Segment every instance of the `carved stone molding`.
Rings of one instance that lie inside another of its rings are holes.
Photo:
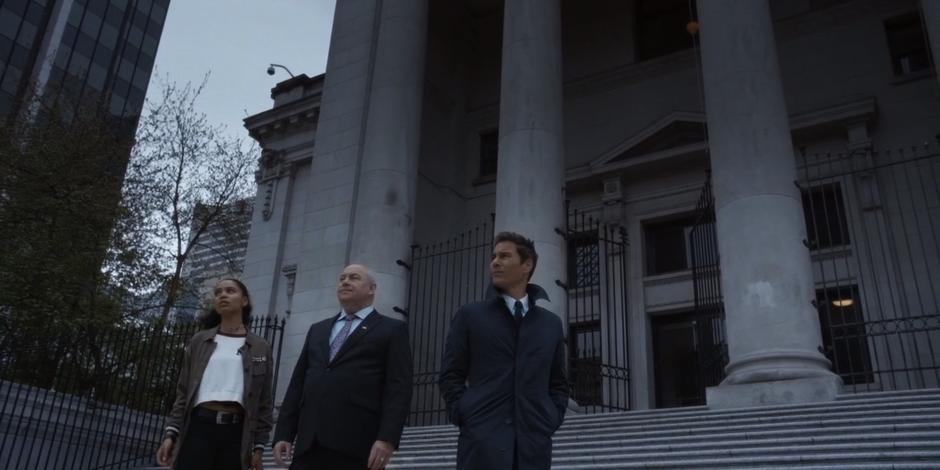
[[[260,192],[264,194],[262,205],[262,214],[265,221],[269,220],[273,213],[279,180],[289,173],[291,165],[286,160],[286,153],[282,151],[267,149],[262,150],[256,175],[256,180]]]
[[[286,313],[289,315],[291,311],[296,278],[297,268],[297,264],[291,264],[283,267],[281,270],[286,279],[286,288],[287,306]]]

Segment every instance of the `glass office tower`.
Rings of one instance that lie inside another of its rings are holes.
[[[0,0],[0,117],[7,120],[24,118],[25,107],[31,97],[63,94],[70,105],[92,105],[106,116],[119,117],[133,131],[143,105],[170,0]]]

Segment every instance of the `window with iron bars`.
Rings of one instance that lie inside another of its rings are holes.
[[[567,245],[568,269],[568,278],[569,288],[577,288],[597,286],[600,282],[599,244],[596,231],[581,231],[569,236]]]
[[[585,322],[573,323],[569,325],[569,367],[569,378],[572,385],[572,398],[581,405],[599,405],[603,403],[602,388],[602,377],[601,330],[599,321],[595,320]]]
[[[845,285],[816,290],[816,298],[825,354],[832,363],[834,372],[841,376],[845,385],[871,383],[874,379],[866,332],[866,328],[857,286],[853,285]]]
[[[850,241],[842,189],[839,183],[835,182],[811,187],[802,191],[802,199],[809,246],[810,250],[817,250],[849,245]]]

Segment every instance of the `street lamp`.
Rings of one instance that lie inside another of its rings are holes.
[[[275,67],[281,68],[289,74],[291,78],[294,78],[294,74],[285,66],[280,64],[277,64],[271,63],[267,69],[267,74],[273,76],[275,73]]]

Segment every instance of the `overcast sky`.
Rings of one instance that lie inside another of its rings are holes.
[[[276,83],[290,77],[280,68],[273,77],[265,73],[270,62],[283,64],[296,75],[303,73],[312,76],[325,71],[335,0],[172,0],[159,46],[154,73],[148,92],[148,98],[159,96],[159,81],[167,78],[182,85],[188,82],[198,83],[207,72],[211,73],[206,87],[198,102],[200,111],[205,112],[212,123],[227,125],[228,131],[248,138],[241,120],[248,114],[253,114],[271,108],[270,90]]]

